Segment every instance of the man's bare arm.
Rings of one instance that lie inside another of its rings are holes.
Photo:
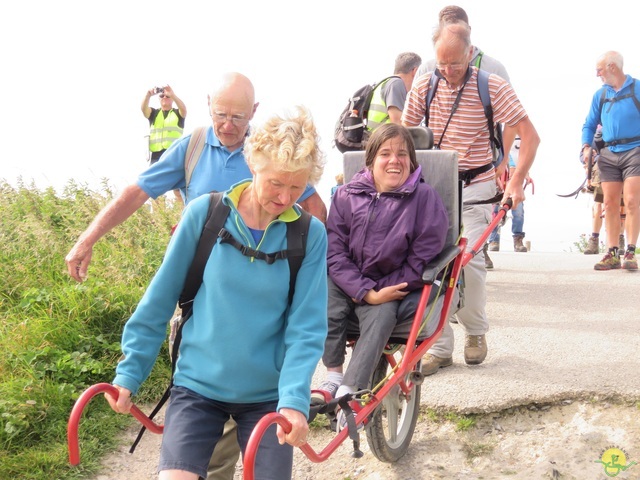
[[[154,89],[149,89],[146,93],[144,98],[141,104],[141,110],[145,118],[149,119],[151,112],[151,107],[149,106],[149,102],[151,97],[154,93]]]
[[[399,124],[400,126],[401,122],[402,110],[401,110],[393,106],[388,108],[388,112],[389,118],[392,123]]]
[[[325,224],[327,216],[327,209],[319,194],[316,192],[303,201],[298,202],[302,208],[320,220]]]
[[[527,116],[515,126],[516,133],[521,138],[520,150],[516,167],[505,189],[504,199],[508,198],[512,198],[513,204],[512,208],[514,208],[525,199],[523,186],[534,160],[540,140],[539,136],[534,126]]]
[[[149,197],[139,186],[134,184],[126,187],[119,196],[112,201],[99,212],[86,230],[80,236],[76,243],[65,258],[69,275],[77,281],[80,282],[86,279],[88,267],[91,260],[93,246],[103,236],[112,229],[127,219],[144,204]]]

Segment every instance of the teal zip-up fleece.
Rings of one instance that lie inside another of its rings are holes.
[[[216,243],[204,271],[203,283],[194,300],[193,315],[184,326],[174,383],[211,399],[232,403],[252,403],[278,400],[278,408],[291,408],[308,415],[311,379],[322,354],[327,330],[327,281],[326,262],[327,240],[324,225],[315,218],[311,219],[305,257],[297,277],[295,293],[290,309],[288,308],[289,270],[288,261],[282,258],[269,266],[265,261],[245,256],[232,245]],[[201,234],[209,205],[209,195],[203,195],[188,205],[169,245],[164,260],[132,316],[125,326],[122,339],[123,360],[117,365],[114,383],[135,393],[149,374],[167,334],[167,325],[173,313]],[[299,217],[298,207],[289,209],[269,224],[260,243],[256,245],[236,207],[241,194],[250,182],[240,182],[226,192],[223,201],[232,208],[224,227],[242,244],[269,253],[286,249],[286,223]]]

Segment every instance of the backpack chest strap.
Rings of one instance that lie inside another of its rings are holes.
[[[259,250],[256,250],[241,243],[234,238],[226,229],[222,228],[218,235],[221,244],[224,243],[229,244],[241,252],[244,256],[256,258],[265,261],[269,265],[273,264],[276,260],[288,258],[289,250],[283,250],[272,253],[266,253]]]

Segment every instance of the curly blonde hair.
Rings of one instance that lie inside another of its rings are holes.
[[[308,183],[314,185],[320,180],[324,169],[324,155],[319,148],[320,138],[317,133],[315,125],[308,109],[302,106],[295,106],[296,113],[284,116],[274,115],[261,126],[252,130],[249,136],[245,142],[244,153],[247,163],[253,170],[258,171],[269,165],[283,171],[290,172],[309,171]]]

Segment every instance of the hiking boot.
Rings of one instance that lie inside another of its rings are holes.
[[[618,248],[620,252],[626,251],[625,250],[625,239],[624,234],[620,234],[619,237],[619,243]]]
[[[624,256],[623,262],[622,264],[622,268],[628,270],[637,270],[638,266],[636,258],[635,253],[630,251],[627,251]]]
[[[524,235],[515,235],[513,236],[514,244],[514,251],[517,252],[526,252],[528,251],[526,246],[524,244],[523,246],[523,241]]]
[[[445,358],[441,358],[427,353],[422,357],[421,371],[423,375],[427,376],[435,374],[440,368],[451,366],[453,363],[452,357]]]
[[[598,238],[593,236],[590,236],[587,242],[587,245],[583,252],[585,255],[598,254],[599,253],[599,249]]]
[[[488,248],[489,251],[499,251],[500,244],[496,241],[492,241],[494,242],[490,242]]]
[[[312,390],[311,397],[311,405],[321,405],[327,403],[334,398],[339,387],[339,385],[333,382],[329,381],[325,381],[316,389]]]
[[[466,335],[465,338],[464,357],[466,364],[473,365],[481,364],[485,360],[487,353],[487,346],[484,333],[483,335]]]
[[[594,269],[599,271],[617,269],[621,268],[621,264],[620,259],[616,256],[614,256],[611,252],[607,252],[602,259],[602,260],[594,265]]]
[[[488,269],[493,269],[494,267],[493,263],[488,253],[488,243],[485,243],[483,249],[484,258],[485,264],[485,268]]]

